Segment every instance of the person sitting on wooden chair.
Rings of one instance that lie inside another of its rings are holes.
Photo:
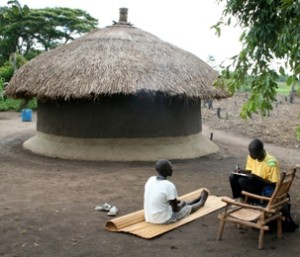
[[[173,170],[171,162],[167,160],[157,160],[155,167],[158,173],[158,176],[153,176],[149,178],[145,185],[144,196],[144,206],[145,220],[148,222],[158,224],[166,224],[173,223],[185,217],[194,212],[204,205],[208,197],[209,193],[205,188],[201,193],[199,197],[190,202],[181,201],[177,199],[178,196],[176,186],[170,181],[166,179],[172,176]]]
[[[233,196],[233,198],[238,199],[242,197],[241,192],[246,191],[254,194],[267,196],[270,197],[275,189],[276,184],[280,178],[280,171],[279,164],[276,158],[271,155],[265,151],[263,143],[259,139],[255,139],[248,145],[249,154],[247,158],[246,166],[245,170],[239,168],[231,174],[229,178]]]

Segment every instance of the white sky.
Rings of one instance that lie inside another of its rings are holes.
[[[119,8],[124,7],[128,8],[128,21],[138,28],[153,34],[161,39],[190,52],[196,55],[206,62],[211,54],[215,59],[218,64],[238,53],[241,49],[241,45],[238,40],[241,30],[237,28],[223,28],[221,37],[218,37],[210,27],[216,23],[220,19],[223,8],[217,4],[216,0],[153,0],[149,1],[137,0],[18,0],[22,6],[26,4],[30,8],[61,7],[77,8],[85,10],[91,15],[98,20],[100,28],[112,25],[112,21],[119,21]],[[6,6],[8,0],[0,0],[0,6]]]

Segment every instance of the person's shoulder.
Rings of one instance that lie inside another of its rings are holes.
[[[152,176],[148,178],[147,183],[152,182],[150,181],[156,180],[156,176]]]
[[[278,164],[278,162],[276,158],[268,153],[267,153],[265,158],[266,162],[269,167],[276,167]]]
[[[165,180],[162,182],[171,187],[176,187],[174,183],[169,180]]]

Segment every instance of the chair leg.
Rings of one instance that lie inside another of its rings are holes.
[[[223,220],[221,220],[219,228],[218,237],[217,239],[220,240],[222,239],[223,231],[224,233],[225,221]]]
[[[262,229],[260,229],[259,236],[258,249],[263,249],[264,241],[264,230]]]
[[[277,237],[280,239],[282,239],[282,217],[278,217],[277,220]]]

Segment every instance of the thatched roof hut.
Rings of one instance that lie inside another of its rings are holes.
[[[6,90],[8,95],[18,98],[36,97],[38,101],[37,135],[25,142],[24,146],[36,153],[64,158],[71,158],[93,160],[154,160],[158,158],[183,159],[196,157],[216,151],[216,146],[201,137],[201,99],[223,98],[228,96],[225,92],[212,86],[218,75],[211,67],[194,55],[162,40],[153,35],[135,27],[127,22],[127,8],[120,8],[120,22],[102,29],[98,29],[75,40],[71,43],[41,54],[20,68],[13,77]],[[183,149],[192,147],[187,154]]]

